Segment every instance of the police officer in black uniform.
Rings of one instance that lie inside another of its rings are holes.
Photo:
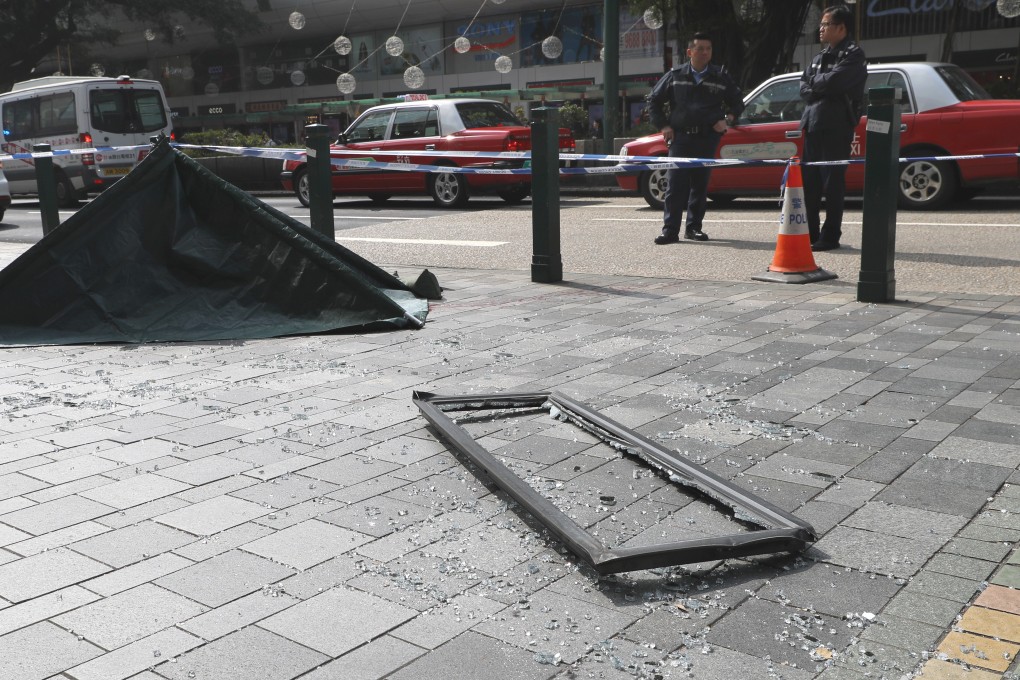
[[[661,78],[647,97],[650,122],[660,130],[669,147],[669,157],[713,158],[722,135],[743,109],[742,93],[727,73],[718,66],[711,65],[712,41],[706,33],[696,33],[689,43],[687,51],[689,61],[680,67],[672,69]],[[687,210],[685,239],[707,242],[708,236],[701,230],[706,207],[710,167],[687,167],[669,170],[668,185],[664,199],[664,227],[654,243],[661,245],[678,242],[683,213]],[[670,107],[668,118],[665,111],[666,103]]]
[[[847,5],[835,5],[824,10],[819,29],[820,40],[825,46],[822,52],[814,58],[801,77],[800,93],[806,104],[800,126],[804,133],[803,162],[842,160],[848,159],[855,129],[860,118],[867,72],[864,52],[850,37],[852,14]],[[813,251],[825,251],[840,248],[841,228],[844,201],[846,165],[811,166],[805,165],[803,171],[804,193],[809,232]],[[824,225],[820,225],[820,205],[823,194],[825,198],[826,214]]]

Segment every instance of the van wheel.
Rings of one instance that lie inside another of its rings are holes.
[[[517,186],[500,190],[498,194],[505,202],[511,205],[519,204],[530,194],[531,190],[530,184],[517,185]]]
[[[69,178],[62,172],[55,173],[56,187],[56,198],[59,207],[66,208],[73,208],[78,206],[80,198]]]
[[[657,210],[664,210],[664,199],[668,183],[667,170],[658,169],[653,171],[641,173],[638,177],[638,187],[641,194],[649,206]]]
[[[378,204],[383,204],[387,202],[391,198],[391,194],[370,194],[369,198],[373,203]]]
[[[292,180],[294,191],[300,203],[305,207],[309,207],[310,205],[308,174],[306,169],[302,168],[294,173]]]

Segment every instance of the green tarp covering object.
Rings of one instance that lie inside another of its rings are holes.
[[[161,140],[132,172],[87,205],[0,272],[0,344],[71,344],[101,342],[144,342],[248,339],[349,330],[374,330],[421,327],[427,313],[427,300],[419,299],[399,279],[301,223],[223,181]]]

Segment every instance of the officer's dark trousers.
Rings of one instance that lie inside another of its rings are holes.
[[[678,234],[683,223],[684,211],[686,210],[686,230],[701,230],[707,203],[707,191],[711,169],[706,167],[692,167],[668,171],[668,184],[664,199],[664,233]],[[713,158],[721,135],[714,132],[706,135],[695,135],[675,134],[674,139],[669,148],[669,156],[674,157],[703,158]]]
[[[810,238],[812,243],[820,240],[827,243],[840,243],[844,205],[846,165],[814,166],[803,166],[804,197]],[[804,142],[803,162],[841,160],[849,159],[853,129],[831,129],[806,132]],[[821,200],[824,195],[826,215],[823,225],[820,219]]]

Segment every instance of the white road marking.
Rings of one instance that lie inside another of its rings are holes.
[[[661,217],[659,218],[592,218],[591,221],[600,222],[650,222],[661,223]],[[906,222],[897,220],[897,226],[922,226],[945,227],[951,226],[950,222]],[[756,222],[775,221],[772,219],[767,220],[763,219],[745,219],[739,220],[717,219],[705,219],[704,223],[732,223],[739,224],[751,222]],[[985,223],[983,224],[975,224],[974,227],[1020,227],[1020,223]],[[862,221],[847,220],[843,220],[843,224],[861,225]],[[774,220],[778,220],[778,216]]]
[[[378,238],[349,237],[342,235],[337,235],[337,242],[350,241],[405,244],[430,245],[443,245],[473,247],[494,247],[504,245],[508,245],[508,242],[486,241],[437,240],[419,239]]]
[[[374,216],[352,215],[338,215],[334,214],[334,220],[339,219],[372,220],[396,221],[405,220],[423,219],[424,218],[410,217],[396,217]],[[291,217],[298,218],[310,218],[310,214],[287,214]]]

